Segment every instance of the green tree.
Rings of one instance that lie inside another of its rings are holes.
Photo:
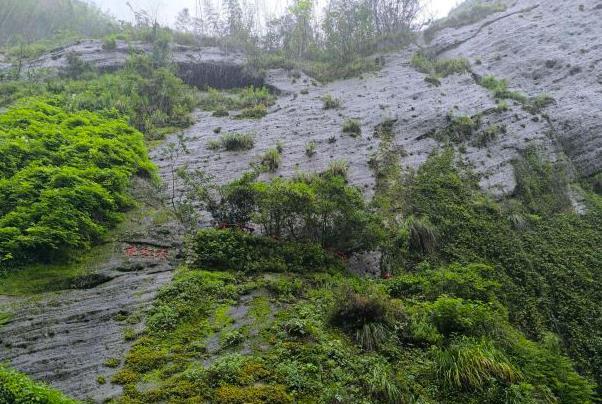
[[[341,63],[346,63],[351,61],[358,56],[366,53],[370,48],[375,37],[375,31],[373,17],[372,13],[368,5],[361,1],[357,0],[330,0],[326,12],[322,26],[323,26],[325,45],[328,57],[332,58]]]

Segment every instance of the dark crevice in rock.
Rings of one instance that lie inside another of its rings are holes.
[[[107,282],[111,281],[114,277],[110,276],[106,274],[99,273],[97,274],[90,274],[77,277],[65,280],[65,283],[63,289],[92,289]]]

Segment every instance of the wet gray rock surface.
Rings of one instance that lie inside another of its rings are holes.
[[[372,193],[375,182],[368,163],[379,147],[379,141],[374,136],[374,128],[385,120],[394,119],[395,142],[402,164],[406,167],[417,168],[439,144],[429,134],[448,125],[448,114],[473,116],[494,109],[496,104],[490,92],[476,83],[470,74],[451,76],[442,80],[441,87],[433,87],[424,81],[425,75],[416,71],[408,62],[418,49],[413,47],[402,52],[385,56],[385,67],[380,71],[357,78],[316,86],[306,77],[294,80],[287,72],[280,70],[270,71],[265,82],[281,90],[283,94],[265,118],[258,120],[235,120],[228,117],[214,118],[209,112],[197,111],[195,118],[196,124],[184,132],[190,153],[182,157],[180,163],[192,169],[201,169],[214,176],[218,182],[228,182],[238,177],[268,149],[281,142],[284,147],[281,166],[276,173],[264,176],[290,176],[298,172],[318,172],[326,169],[333,160],[346,160],[349,164],[349,180],[364,190],[369,197]],[[465,144],[463,156],[483,175],[482,186],[496,194],[506,194],[512,191],[515,185],[512,163],[519,151],[531,144],[537,144],[555,161],[558,149],[554,139],[550,137],[550,127],[544,119],[527,112],[519,105],[510,105],[509,111],[498,113],[486,113],[482,120],[482,129],[497,124],[506,126],[508,132],[485,148]],[[221,133],[240,132],[255,134],[255,146],[253,150],[241,152],[213,151],[207,147],[210,141],[219,137],[213,130],[221,127]],[[347,118],[361,121],[362,135],[355,138],[343,133],[342,125]],[[341,99],[341,108],[325,110],[322,99],[326,94]],[[153,153],[162,172],[167,173],[170,162],[161,158],[161,148]],[[316,155],[308,157],[305,152],[305,146],[310,140],[316,143]]]
[[[537,146],[549,160],[566,162],[576,176],[588,176],[602,169],[602,26],[599,22],[602,14],[599,0],[584,1],[582,9],[572,2],[521,0],[509,3],[508,9],[469,26],[444,30],[437,35],[432,43],[415,46],[400,52],[384,55],[385,66],[381,71],[358,78],[316,86],[309,77],[293,78],[287,71],[275,70],[268,72],[266,83],[283,94],[264,119],[254,121],[212,117],[209,112],[196,112],[196,124],[185,132],[191,153],[182,158],[181,164],[210,173],[221,183],[238,177],[269,148],[281,141],[284,147],[282,166],[274,175],[290,176],[297,172],[324,170],[332,160],[347,160],[350,165],[350,180],[371,195],[375,179],[367,163],[378,147],[378,140],[373,137],[374,127],[385,120],[395,118],[394,135],[403,166],[417,168],[440,143],[428,135],[449,125],[448,115],[483,116],[476,137],[492,125],[504,126],[505,132],[486,145],[474,145],[474,138],[457,145],[460,155],[482,175],[481,187],[495,195],[511,194],[516,185],[512,163],[527,146]],[[436,87],[425,82],[425,76],[410,65],[411,56],[420,49],[443,58],[465,57],[471,61],[473,74],[453,75],[441,80],[441,86]],[[489,74],[508,81],[510,88],[532,97],[544,94],[552,96],[555,102],[538,113],[527,112],[519,103],[509,100],[509,111],[493,111],[496,102],[490,91],[477,84],[478,78]],[[207,143],[219,136],[212,129],[221,127],[221,133],[246,132],[255,134],[255,149],[244,152],[218,152],[207,149]],[[362,136],[355,139],[342,133],[343,122],[349,118],[361,120]],[[321,97],[331,95],[341,100],[342,108],[324,111]],[[317,153],[310,158],[305,153],[305,144],[316,141]],[[154,156],[163,170],[168,162],[162,161],[159,149]]]
[[[171,47],[171,54],[179,76],[188,84],[200,87],[209,86],[217,88],[232,88],[252,85],[259,86],[263,84],[262,76],[246,68],[246,57],[238,51],[225,52],[215,47],[192,47],[178,45]],[[116,47],[112,49],[104,49],[102,40],[83,40],[71,45],[57,49],[37,59],[27,63],[22,68],[22,74],[35,75],[35,71],[40,70],[54,72],[62,72],[68,65],[68,56],[72,53],[101,72],[113,72],[124,67],[128,58],[132,54],[152,54],[153,49],[151,44],[139,42],[116,41]],[[12,65],[0,64],[0,73]]]
[[[0,296],[0,308],[13,314],[9,322],[0,328],[0,362],[7,362],[37,380],[48,381],[54,386],[74,397],[99,402],[119,394],[122,388],[109,382],[116,369],[105,365],[107,359],[123,357],[130,345],[124,335],[142,330],[144,313],[151,305],[157,290],[170,280],[176,263],[175,256],[180,248],[179,242],[157,236],[151,242],[134,238],[116,242],[112,257],[87,275],[67,281],[65,290],[28,297]],[[108,381],[101,385],[97,380],[100,375]]]
[[[511,3],[508,9],[469,26],[439,32],[431,43],[384,55],[385,65],[382,70],[356,78],[322,85],[303,75],[295,79],[285,70],[269,70],[264,82],[281,93],[267,117],[259,120],[238,120],[212,117],[209,112],[195,111],[195,125],[185,131],[190,153],[182,157],[178,164],[206,171],[222,184],[237,178],[264,152],[281,141],[284,147],[282,165],[275,174],[264,174],[265,178],[321,171],[333,160],[347,160],[350,166],[349,179],[371,196],[375,181],[368,162],[380,145],[373,133],[376,126],[386,120],[394,119],[394,142],[403,166],[416,168],[440,145],[431,134],[449,125],[448,114],[473,116],[483,114],[479,132],[494,125],[505,126],[505,131],[485,145],[475,146],[471,139],[456,146],[463,158],[482,174],[481,186],[495,195],[511,194],[515,186],[512,162],[530,144],[539,147],[550,159],[568,162],[575,176],[585,176],[600,171],[602,163],[602,0],[567,1],[519,0]],[[30,300],[0,296],[0,303],[14,307],[15,316],[0,332],[0,358],[38,379],[46,380],[76,397],[100,400],[118,393],[118,386],[96,384],[97,375],[110,376],[113,370],[101,365],[106,358],[121,356],[129,348],[122,335],[125,324],[114,319],[122,311],[129,313],[148,308],[157,288],[170,279],[171,258],[156,265],[143,257],[120,257],[102,272],[109,278],[89,288],[49,294]],[[488,90],[480,86],[475,79],[488,74],[507,80],[511,89],[535,96],[545,93],[553,96],[556,102],[534,115],[512,100],[507,111],[495,111],[496,101]],[[411,56],[421,48],[444,58],[465,57],[470,60],[474,74],[455,75],[442,79],[440,88],[431,85],[410,64]],[[207,148],[208,143],[219,136],[213,130],[219,126],[223,132],[249,132],[255,134],[255,148],[245,152],[212,151]],[[110,58],[97,42],[79,44],[87,52],[81,57],[109,70],[123,64],[127,54],[120,43]],[[213,50],[173,52],[182,69],[190,69],[189,75],[202,77],[205,73],[202,60],[211,60]],[[342,133],[343,122],[349,118],[361,120],[362,136],[355,138]],[[169,164],[159,148],[151,153],[163,176],[168,176]],[[340,109],[324,110],[322,99],[327,93],[342,100]],[[370,260],[360,256],[351,266],[360,272],[372,272]],[[63,49],[60,57],[49,55],[38,62],[47,65],[60,64],[69,50]],[[240,86],[233,69],[216,81],[234,83],[220,87]],[[158,240],[154,237],[141,237],[132,245],[141,250]],[[310,158],[305,154],[305,144],[316,141],[317,153]],[[220,62],[242,66],[239,56],[228,56],[237,60],[225,62],[218,50],[214,58]],[[133,246],[122,245],[122,252]]]
[[[570,1],[553,1],[519,0],[504,12],[495,14],[485,20],[471,26],[442,32],[431,45],[435,48],[448,50],[441,53],[442,57],[467,57],[472,63],[474,72],[480,75],[492,74],[499,78],[507,79],[511,88],[522,91],[532,96],[544,93],[551,95],[557,101],[545,110],[550,119],[551,127],[559,142],[560,147],[574,164],[578,175],[590,176],[602,168],[602,0]],[[482,61],[480,65],[474,64],[477,59]]]

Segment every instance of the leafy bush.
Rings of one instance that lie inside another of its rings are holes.
[[[77,77],[85,73],[86,80],[52,80],[31,86],[19,82],[0,84],[0,92],[7,91],[11,92],[9,102],[28,95],[36,95],[52,98],[68,112],[90,111],[111,119],[118,117],[128,119],[130,124],[144,133],[147,138],[152,139],[160,138],[175,127],[185,127],[190,125],[190,113],[197,103],[195,92],[187,86],[167,68],[155,65],[150,57],[137,55],[129,58],[125,68],[117,73],[96,76],[87,72],[77,61],[72,70],[68,69],[66,74]]]
[[[426,216],[437,229],[438,239],[434,254],[402,260],[398,265],[416,269],[418,263],[426,259],[432,262],[486,263],[494,268],[492,279],[504,285],[498,295],[508,304],[511,322],[534,339],[551,329],[557,330],[564,347],[584,374],[592,374],[597,381],[602,381],[602,361],[591,353],[600,348],[599,339],[602,315],[601,309],[596,302],[602,298],[602,293],[593,285],[601,280],[599,271],[595,271],[602,263],[601,251],[597,247],[602,241],[599,228],[602,224],[602,211],[595,195],[589,195],[588,214],[580,215],[563,210],[564,190],[547,183],[550,178],[558,185],[558,175],[554,171],[544,169],[543,174],[538,174],[538,164],[524,164],[528,179],[533,174],[538,180],[529,180],[532,197],[517,196],[525,201],[527,206],[519,205],[526,222],[518,231],[502,207],[482,196],[477,179],[468,171],[457,167],[453,151],[448,150],[431,156],[415,175],[407,177],[405,187],[392,196],[406,207],[406,215],[417,211]],[[532,216],[531,212],[546,212],[539,216]],[[553,291],[563,290],[560,295]]]
[[[554,167],[551,163],[544,161],[536,149],[531,147],[525,150],[520,157],[514,162],[515,175],[517,184],[515,192],[517,196],[521,199],[525,207],[534,213],[543,214],[557,213],[569,210],[572,206],[568,192],[568,180],[565,173],[562,168],[558,166]]]
[[[34,260],[48,261],[67,255],[69,251],[85,249],[99,241],[108,228],[119,221],[122,212],[133,204],[127,192],[130,178],[137,174],[150,175],[154,169],[147,157],[142,135],[121,120],[110,120],[89,112],[69,113],[54,105],[56,101],[35,98],[26,100],[0,116],[0,152],[3,158],[0,164],[0,193],[3,203],[0,209],[0,258],[20,264]]]
[[[460,298],[454,298],[442,296],[429,305],[425,306],[429,320],[437,329],[441,334],[447,337],[455,334],[468,335],[486,335],[494,333],[499,323],[501,323],[499,315],[493,311],[491,307],[479,302],[473,302],[465,301]]]
[[[340,297],[331,315],[330,320],[333,324],[341,328],[351,335],[357,344],[366,350],[377,350],[386,340],[389,336],[389,329],[394,323],[394,313],[392,312],[390,303],[382,296],[374,295],[361,295],[347,289]]]
[[[395,297],[403,297],[422,296],[428,299],[436,299],[444,294],[450,296],[474,301],[489,302],[495,300],[497,292],[499,292],[501,284],[493,279],[495,274],[492,267],[480,264],[461,265],[453,264],[449,266],[434,269],[427,266],[416,273],[400,275],[390,282],[388,286],[390,294]]]
[[[451,117],[451,123],[445,128],[434,133],[433,137],[442,142],[460,143],[471,138],[474,132],[480,125],[479,117],[461,116]]]
[[[339,260],[327,253],[319,245],[308,243],[280,242],[267,237],[255,236],[238,231],[208,229],[199,231],[191,240],[189,244],[189,251],[188,264],[194,267],[201,268],[225,269],[251,273],[262,272],[304,272],[340,270],[342,265]]]
[[[24,375],[13,370],[0,366],[0,402],[5,403],[29,403],[52,404],[75,404],[76,401],[67,397],[61,393],[44,384],[36,383],[31,380]]]
[[[369,210],[359,189],[348,184],[340,171],[330,170],[318,175],[308,175],[286,180],[278,177],[269,182],[256,182],[257,171],[248,173],[238,180],[222,186],[201,183],[202,192],[195,192],[200,187],[195,187],[191,195],[191,203],[202,207],[211,213],[215,223],[220,226],[247,228],[252,223],[261,227],[263,234],[278,239],[315,243],[345,253],[368,250],[374,247],[381,236],[376,217]]]

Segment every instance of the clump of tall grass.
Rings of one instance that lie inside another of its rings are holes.
[[[495,348],[491,342],[484,339],[478,340],[465,337],[454,343],[444,350],[440,349],[435,351],[434,356],[436,367],[435,371],[438,378],[446,386],[451,389],[473,390],[482,388],[493,379],[503,383],[511,384],[521,379],[521,373],[509,361],[502,352]]]
[[[340,107],[341,103],[340,99],[336,98],[329,94],[328,94],[321,98],[322,99],[324,106],[323,106],[325,110],[332,109],[336,109]]]
[[[216,150],[223,149],[227,151],[238,151],[249,150],[254,147],[254,139],[253,135],[249,134],[241,133],[228,133],[220,136],[220,139],[212,140],[208,142],[207,148],[211,150]]]

